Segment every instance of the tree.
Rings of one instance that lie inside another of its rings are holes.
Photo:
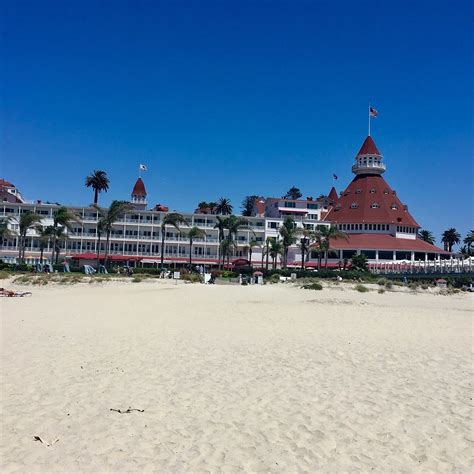
[[[50,242],[52,234],[54,230],[53,226],[46,226],[46,227],[39,224],[39,225],[36,226],[36,231],[39,237],[40,260],[40,263],[43,263],[43,257],[44,251],[48,246]]]
[[[323,226],[319,225],[321,226],[317,226],[316,230],[320,236],[321,249],[324,251],[325,261],[325,268],[327,268],[328,258],[329,250],[330,252],[331,239],[345,238],[347,241],[348,235],[341,231],[335,226]]]
[[[66,242],[68,238],[68,234],[66,232],[66,227],[62,226],[55,229],[51,226],[51,232],[53,233],[54,237],[55,246],[54,249],[56,255],[55,258],[55,264],[58,264],[61,247],[61,242]]]
[[[461,241],[461,235],[457,232],[455,228],[451,228],[443,232],[441,241],[443,242],[444,246],[444,250],[445,250],[451,253],[452,249],[455,244],[459,244]]]
[[[194,239],[201,238],[203,238],[206,234],[205,230],[199,228],[195,226],[193,227],[192,227],[188,233],[189,243],[189,266],[191,269],[192,263],[192,249],[194,241]]]
[[[3,248],[3,242],[14,237],[14,233],[11,230],[9,226],[11,222],[11,217],[0,218],[0,244]]]
[[[262,269],[263,267],[263,262],[265,256],[265,268],[268,272],[269,261],[270,249],[271,241],[275,238],[273,237],[267,237],[265,244],[265,247],[262,253]]]
[[[220,264],[221,256],[221,245],[223,240],[225,236],[226,223],[226,219],[219,216],[216,216],[216,221],[217,221],[214,227],[214,229],[218,229],[218,240],[219,244],[218,249],[218,254],[217,258],[219,267],[220,267],[221,263]]]
[[[293,187],[289,189],[289,190],[284,197],[286,199],[297,200],[301,198],[302,196],[302,194],[299,188],[293,186]]]
[[[19,219],[17,220],[19,225],[19,238],[18,242],[19,252],[19,261],[23,262],[25,258],[26,242],[28,230],[33,228],[40,222],[41,218],[39,215],[30,211],[28,211],[21,214]]]
[[[432,232],[428,230],[420,230],[419,233],[419,237],[420,239],[433,245],[435,244],[435,238]]]
[[[272,259],[273,270],[274,269],[276,269],[277,259],[278,255],[282,255],[284,253],[284,249],[282,241],[277,239],[272,239],[270,242],[269,253]]]
[[[229,235],[225,238],[224,238],[220,245],[222,257],[223,259],[223,266],[225,266],[225,261],[227,257],[227,264],[229,267],[230,261],[230,256],[232,252],[236,249],[236,244],[232,237]]]
[[[364,271],[368,271],[368,260],[366,255],[362,253],[357,255],[357,254],[352,257],[351,261],[352,265],[355,270]]]
[[[185,224],[186,226],[187,222],[182,214],[174,212],[165,215],[162,222],[161,227],[161,267],[163,270],[164,260],[165,237],[166,231],[166,226],[171,226],[175,228],[181,234],[180,225]]]
[[[218,201],[216,206],[215,211],[218,214],[225,215],[229,215],[233,212],[233,207],[229,199],[221,197]]]
[[[97,226],[98,239],[97,256],[97,264],[99,267],[100,235],[104,231],[106,236],[106,241],[104,259],[104,266],[107,266],[108,255],[109,255],[110,236],[112,232],[114,224],[118,221],[121,216],[134,208],[132,206],[129,202],[125,201],[114,200],[110,205],[108,209],[98,208],[100,216]]]
[[[253,248],[256,247],[261,248],[261,247],[260,243],[256,240],[255,239],[251,239],[248,245],[248,249],[249,261],[250,265],[252,265],[252,260]]]
[[[470,255],[471,253],[471,248],[474,244],[474,230],[470,230],[470,231],[464,239],[463,242],[467,247],[467,255]]]
[[[58,232],[58,227],[65,227],[69,231],[73,232],[72,222],[80,222],[78,217],[76,214],[65,207],[61,207],[53,212],[53,223],[51,232],[52,238],[52,250],[51,263],[55,262],[56,243]]]
[[[110,182],[106,172],[101,170],[94,170],[90,175],[86,177],[85,183],[86,187],[91,187],[94,191],[94,204],[97,204],[98,200],[98,195],[103,191],[107,192],[109,187]]]
[[[259,199],[259,196],[255,195],[249,195],[244,198],[242,202],[242,215],[248,217],[252,215],[252,212],[254,204],[257,199]]]
[[[283,252],[283,268],[287,268],[289,247],[295,243],[298,234],[298,230],[295,222],[293,218],[287,217],[283,223],[280,227],[279,232],[282,238]]]
[[[197,208],[197,212],[204,214],[214,214],[217,203],[213,202],[209,202],[203,201],[199,203]]]
[[[298,229],[297,235],[301,237],[300,242],[298,246],[301,252],[301,269],[304,270],[306,257],[308,253],[312,239],[313,239],[314,233],[312,230],[306,228]]]

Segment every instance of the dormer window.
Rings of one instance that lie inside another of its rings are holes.
[[[371,206],[372,209],[376,209],[380,208],[380,205],[377,203],[373,203]]]
[[[391,209],[394,210],[398,210],[398,205],[394,203],[391,205]]]
[[[360,206],[355,202],[352,202],[354,203],[351,203],[350,208],[352,209],[356,209]]]
[[[389,194],[389,190],[388,189],[384,189],[383,193],[385,194],[383,195],[388,195]]]
[[[375,194],[376,193],[376,189],[375,188],[371,188],[370,190],[370,194]]]
[[[356,189],[355,194],[361,194],[362,192],[362,190],[360,189]]]

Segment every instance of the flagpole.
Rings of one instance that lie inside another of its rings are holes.
[[[141,173],[142,169],[141,171],[141,166],[139,166],[139,178],[141,178]]]
[[[369,137],[371,133],[370,130],[370,103],[369,101],[368,110],[368,135]]]

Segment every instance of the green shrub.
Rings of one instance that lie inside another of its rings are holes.
[[[275,273],[276,274],[271,275],[270,278],[270,282],[273,283],[279,283],[280,281],[280,275]]]
[[[304,285],[303,284],[302,288],[312,290],[322,290],[323,288],[322,284],[318,283],[319,282],[315,282],[310,284]]]
[[[201,282],[201,278],[199,274],[195,273],[188,273],[180,276],[182,280],[190,282],[195,283]]]
[[[31,276],[29,275],[23,275],[14,279],[13,283],[26,284],[30,283],[31,279]]]
[[[430,286],[426,284],[422,284],[421,287],[423,290],[427,290],[429,287]]]
[[[385,293],[385,289],[381,288],[379,288],[378,291],[379,294],[384,294]]]
[[[230,270],[223,270],[221,276],[223,278],[234,278],[238,276],[236,273]]]
[[[2,279],[6,279],[10,277],[11,276],[7,271],[1,270],[0,271],[0,280]]]
[[[379,278],[381,279],[377,280],[377,284],[381,286],[385,286],[388,282],[389,281],[385,278]]]
[[[143,281],[143,278],[139,276],[134,276],[132,280],[133,283],[138,283]]]
[[[393,285],[394,284],[390,281],[388,279],[385,283],[385,288],[388,289],[392,289]]]
[[[355,286],[355,290],[362,293],[370,291],[366,286],[360,284]]]

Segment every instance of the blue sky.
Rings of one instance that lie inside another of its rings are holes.
[[[162,203],[180,211],[191,211],[198,201],[229,197],[237,208],[246,194],[281,195],[294,184],[307,196],[328,192],[335,172],[339,191],[349,184],[354,156],[367,134],[367,105],[370,100],[380,112],[373,124],[372,134],[386,161],[385,177],[422,226],[438,235],[448,227],[455,227],[464,234],[473,226],[472,99],[471,2],[265,1],[244,2],[168,1],[44,2],[1,0],[2,111],[1,116],[1,175],[18,186],[29,199],[40,199],[78,205],[92,202],[92,192],[84,187],[84,177],[94,169],[107,170],[111,180],[110,192],[100,198],[104,205],[115,199],[128,199],[141,162],[150,168],[144,176],[151,204]]]

